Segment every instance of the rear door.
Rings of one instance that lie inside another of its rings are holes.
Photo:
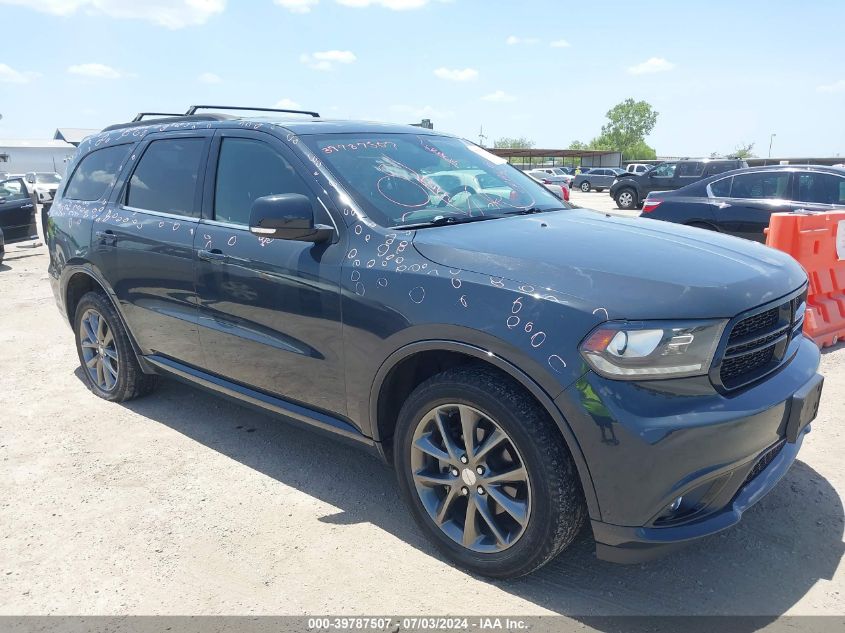
[[[37,234],[34,222],[34,203],[22,178],[14,178],[0,182],[0,228],[3,232],[5,241],[8,242],[26,239]]]
[[[203,180],[212,130],[148,135],[134,151],[107,211],[95,221],[92,258],[116,294],[127,322],[143,353],[168,357],[189,365],[201,366],[203,361],[198,332],[198,304],[195,288],[195,258],[193,245],[199,222]]]
[[[718,182],[717,189],[725,195],[714,199],[716,222],[719,229],[729,234],[764,243],[765,239],[764,229],[769,225],[770,215],[775,212],[786,212],[792,210],[791,195],[792,178],[790,171],[781,170],[777,171],[764,171],[738,174],[730,178],[730,190],[727,194],[724,188],[726,178],[711,184],[711,191]]]
[[[346,402],[341,315],[340,275],[345,253],[341,235],[336,243],[314,243],[257,237],[248,230],[252,203],[259,197],[273,194],[296,193],[309,197],[318,213],[317,223],[337,226],[305,174],[302,163],[278,138],[260,131],[226,130],[217,132],[209,162],[204,209],[196,246],[198,255],[197,284],[201,304],[200,337],[209,371],[233,381],[325,411],[346,415]]]

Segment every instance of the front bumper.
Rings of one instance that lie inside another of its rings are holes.
[[[745,511],[771,491],[789,469],[796,458],[805,434],[811,430],[807,425],[795,443],[784,443],[777,455],[761,473],[739,490],[731,503],[721,511],[712,514],[701,520],[670,527],[622,527],[593,520],[591,523],[596,543],[596,554],[599,559],[622,564],[634,564],[657,558],[679,548],[690,541],[714,534],[737,524]]]
[[[739,522],[743,512],[769,492],[786,472],[795,459],[806,430],[792,443],[785,441],[792,414],[792,396],[816,379],[820,350],[808,339],[801,337],[792,342],[797,348],[791,362],[758,384],[729,395],[717,393],[706,377],[646,382],[612,381],[589,372],[555,400],[575,434],[589,470],[596,507],[590,510],[598,557],[617,562],[638,562],[658,555],[691,540],[718,532]],[[669,511],[671,504],[680,497],[684,498],[678,511]]]

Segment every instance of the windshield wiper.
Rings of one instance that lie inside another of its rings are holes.
[[[524,215],[547,212],[563,210],[568,210],[568,207],[561,207],[545,208],[532,207],[524,209],[515,209],[502,212],[508,215],[516,215],[514,214]]]
[[[484,215],[479,216],[468,216],[464,217],[446,216],[439,216],[429,221],[403,225],[398,225],[389,227],[393,229],[414,229],[427,228],[447,225],[452,224],[458,224],[495,219],[502,216]]]

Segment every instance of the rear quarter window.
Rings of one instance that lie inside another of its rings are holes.
[[[93,151],[82,159],[73,173],[65,188],[63,198],[82,201],[92,201],[99,200],[106,196],[113,186],[131,149],[132,144],[124,144],[105,148]]]

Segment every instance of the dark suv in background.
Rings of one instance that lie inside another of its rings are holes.
[[[622,562],[640,561],[672,546],[725,529],[775,485],[794,460],[820,400],[819,349],[801,334],[808,279],[799,264],[783,253],[713,233],[634,218],[612,218],[571,207],[515,168],[471,142],[416,127],[320,119],[316,113],[281,111],[270,117],[238,117],[193,106],[186,115],[115,125],[82,142],[49,214],[49,273],[56,299],[73,330],[84,380],[96,396],[119,403],[150,392],[159,374],[178,378],[373,450],[395,466],[401,494],[422,530],[449,559],[477,573],[506,578],[529,573],[567,547],[588,518],[600,558]],[[479,192],[459,185],[447,191],[430,175],[443,173],[484,175],[492,185]]]
[[[666,161],[658,164],[644,173],[638,174],[625,173],[611,185],[609,192],[619,208],[628,210],[641,207],[648,194],[655,191],[675,190],[697,181],[726,171],[748,167],[747,163],[740,159],[682,159],[675,161]]]

